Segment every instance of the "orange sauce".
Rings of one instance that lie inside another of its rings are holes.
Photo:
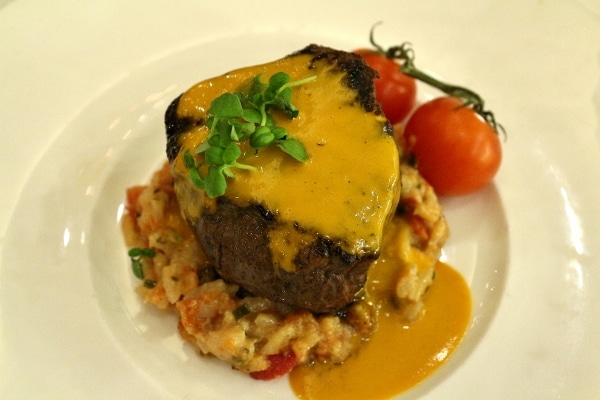
[[[317,75],[316,81],[293,88],[293,104],[299,109],[299,116],[292,120],[278,113],[273,114],[274,121],[303,143],[309,157],[307,162],[300,163],[274,147],[262,148],[259,152],[246,146],[238,162],[256,167],[258,171],[234,170],[237,178],[228,180],[226,197],[240,206],[259,203],[277,216],[277,221],[282,224],[270,237],[270,247],[275,265],[287,271],[295,271],[294,259],[301,244],[306,239],[315,240],[312,236],[299,234],[296,226],[334,240],[344,250],[355,255],[380,251],[382,234],[387,217],[398,201],[399,190],[398,153],[393,137],[384,133],[385,117],[366,112],[356,100],[357,93],[342,83],[345,74],[324,60],[313,64],[311,55],[294,55],[270,63],[242,68],[198,83],[183,94],[178,105],[178,116],[204,120],[212,100],[225,92],[235,92],[256,75],[263,74],[263,82],[279,70],[288,73],[293,81]],[[204,206],[209,209],[214,200],[205,198],[204,191],[193,186],[189,179],[183,156],[188,149],[193,154],[198,145],[203,142],[208,134],[208,127],[200,124],[179,136],[178,144],[182,147],[173,166],[173,173],[176,179],[175,189],[184,214],[190,220],[196,220]],[[331,193],[345,201],[331,201]],[[198,155],[201,164],[203,155]]]
[[[379,309],[378,315],[379,327],[368,342],[363,343],[358,353],[341,365],[318,364],[298,367],[290,373],[290,383],[295,393],[301,399],[320,400],[366,400],[387,399],[404,391],[421,382],[443,364],[460,342],[468,326],[471,312],[471,299],[468,286],[460,274],[446,264],[438,263],[434,282],[425,296],[423,315],[416,321],[408,323],[401,320],[389,299],[389,281],[396,268],[389,264],[393,261],[393,252],[387,251],[371,268],[367,285],[368,295]]]

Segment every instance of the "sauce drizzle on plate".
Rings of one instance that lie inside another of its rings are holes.
[[[340,365],[317,364],[297,367],[290,374],[290,383],[299,399],[320,400],[375,400],[389,398],[413,387],[429,376],[443,364],[461,341],[470,321],[471,309],[471,298],[469,288],[461,275],[451,267],[441,262],[436,267],[435,281],[425,296],[423,314],[418,320],[408,323],[401,320],[390,299],[390,289],[386,284],[397,271],[395,265],[395,246],[391,242],[384,250],[379,260],[371,267],[367,284],[367,296],[378,308],[378,328],[369,341],[363,344],[357,354]]]

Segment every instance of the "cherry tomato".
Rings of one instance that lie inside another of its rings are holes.
[[[416,94],[416,83],[414,79],[406,75],[400,71],[400,66],[393,59],[387,58],[384,54],[375,53],[371,50],[365,49],[355,50],[355,53],[362,55],[367,64],[379,73],[379,78],[375,80],[376,99],[381,104],[383,112],[390,122],[393,124],[403,121],[410,112],[415,104]]]
[[[502,155],[500,140],[492,127],[469,107],[461,107],[463,101],[455,97],[439,97],[425,103],[417,108],[408,121],[401,136],[407,152],[415,156],[420,173],[434,188],[439,195],[448,196],[468,194],[484,187],[492,180],[500,166]]]

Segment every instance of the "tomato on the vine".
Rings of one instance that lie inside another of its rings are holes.
[[[376,99],[381,105],[383,111],[388,120],[393,124],[403,121],[410,112],[415,104],[416,94],[416,83],[414,79],[400,71],[400,65],[392,59],[387,57],[383,54],[375,52],[369,49],[360,49],[355,51],[355,53],[362,55],[367,64],[379,73],[379,78],[375,80]]]
[[[492,180],[499,168],[502,157],[501,143],[496,132],[489,123],[468,106],[462,106],[464,101],[452,95],[433,99],[419,106],[409,119],[402,133],[402,140],[408,153],[415,156],[418,169],[422,175],[434,188],[439,195],[448,196],[468,194],[484,187]]]

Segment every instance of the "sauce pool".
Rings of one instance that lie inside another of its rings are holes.
[[[394,258],[392,254],[384,251],[381,258],[371,267],[367,284],[367,298],[378,307],[378,328],[369,340],[362,344],[358,353],[340,365],[317,364],[297,367],[289,375],[291,386],[298,398],[310,400],[377,400],[390,398],[420,383],[443,364],[460,342],[469,324],[471,312],[471,300],[469,287],[460,274],[449,266],[440,262],[436,267],[435,281],[424,297],[424,313],[418,320],[409,323],[402,321],[389,299],[389,289],[385,284],[396,270],[390,264]]]

